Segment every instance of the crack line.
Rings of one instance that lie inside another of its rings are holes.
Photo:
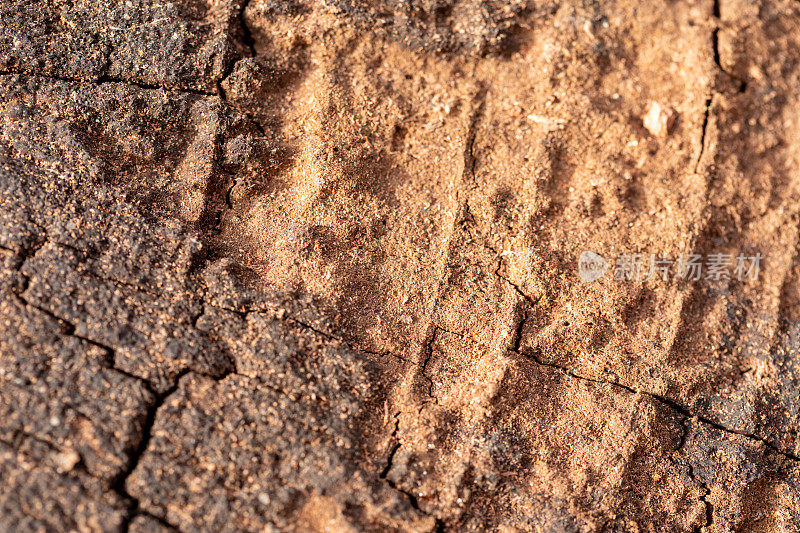
[[[633,394],[645,395],[687,418],[695,419],[720,431],[733,435],[737,435],[758,441],[776,453],[794,461],[800,461],[800,457],[790,452],[781,449],[766,439],[757,435],[728,428],[704,416],[691,413],[689,409],[672,399],[650,392],[636,389],[618,382],[588,377],[577,374],[562,366],[552,363],[545,362],[532,352],[521,352],[509,350],[517,355],[534,362],[540,366],[551,368],[575,379],[584,381],[612,386],[626,391]]]

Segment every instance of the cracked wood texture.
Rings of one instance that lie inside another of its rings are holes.
[[[7,0],[0,7],[0,531],[291,531],[800,532],[800,3],[786,0],[565,1],[389,0],[130,0]],[[576,259],[581,252],[658,254],[761,253],[767,257],[757,281],[578,281]],[[669,135],[653,137],[641,123],[651,101],[676,111]]]

